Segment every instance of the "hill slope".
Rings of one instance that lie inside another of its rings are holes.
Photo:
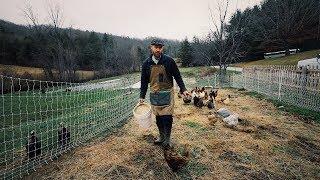
[[[255,61],[247,62],[236,64],[236,66],[240,67],[244,67],[256,65],[264,65],[262,66],[269,65],[297,65],[298,61],[306,59],[308,59],[316,57],[316,55],[320,53],[320,49],[318,50],[308,51],[300,53],[293,55],[288,56],[279,58],[275,58],[259,60]]]

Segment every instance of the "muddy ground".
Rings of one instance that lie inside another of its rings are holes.
[[[151,131],[144,131],[139,128],[134,119],[130,119],[126,125],[108,137],[93,142],[86,146],[77,148],[44,166],[25,178],[30,179],[320,179],[320,125],[279,110],[266,100],[259,100],[246,95],[242,92],[232,89],[219,90],[218,99],[226,97],[229,93],[232,97],[229,104],[217,103],[218,108],[225,107],[239,114],[242,121],[237,129],[231,129],[225,126],[220,117],[216,117],[217,122],[209,121],[207,117],[209,110],[205,108],[200,109],[193,106],[184,104],[182,100],[176,97],[172,139],[176,147],[185,144],[190,144],[191,158],[188,165],[176,173],[172,172],[164,160],[163,153],[160,147],[153,145],[153,137],[157,135],[157,130],[154,122]]]

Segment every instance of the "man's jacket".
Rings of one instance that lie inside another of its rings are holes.
[[[180,74],[180,72],[174,60],[170,57],[164,54],[162,54],[160,59],[158,63],[158,65],[164,65],[166,72],[168,76],[169,80],[172,84],[173,86],[173,78],[175,79],[180,89],[180,92],[182,92],[186,91],[185,85]],[[140,97],[144,99],[148,88],[148,83],[150,82],[150,78],[151,66],[156,64],[152,61],[152,55],[150,55],[144,62],[142,66],[141,80]]]

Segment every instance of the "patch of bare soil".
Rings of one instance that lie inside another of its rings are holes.
[[[221,89],[217,98],[226,98],[230,93],[231,97],[229,104],[217,103],[218,108],[225,107],[234,112],[239,114],[241,119],[237,128],[230,128],[226,126],[220,117],[215,117],[216,123],[210,123],[208,119],[209,110],[204,107],[200,109],[188,104],[184,104],[182,100],[176,97],[174,120],[172,135],[173,141],[176,146],[188,144],[190,148],[190,160],[186,166],[177,172],[173,172],[166,163],[162,149],[157,146],[153,145],[153,140],[157,133],[155,123],[150,131],[144,131],[139,128],[134,119],[130,119],[126,125],[115,133],[105,139],[94,142],[89,145],[77,148],[45,166],[25,178],[30,179],[320,179],[319,159],[320,155],[320,128],[319,124],[311,124],[299,118],[279,110],[266,100],[260,100],[247,96],[237,90]]]

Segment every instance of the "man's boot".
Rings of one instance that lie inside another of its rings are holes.
[[[164,116],[162,120],[164,125],[164,140],[162,144],[164,149],[168,149],[172,148],[171,139],[171,132],[173,119],[171,115],[166,115],[168,116]]]
[[[164,124],[161,118],[162,117],[156,116],[156,122],[159,132],[159,136],[154,142],[154,144],[159,145],[161,145],[163,142],[165,138],[164,137]]]

